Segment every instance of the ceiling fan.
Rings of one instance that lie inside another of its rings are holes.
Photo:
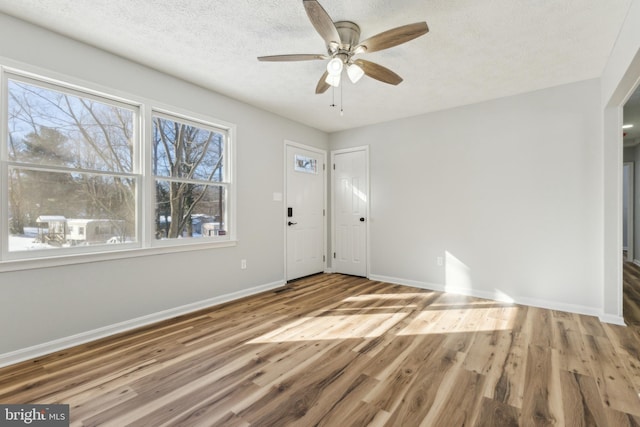
[[[334,22],[317,0],[303,0],[304,7],[313,26],[327,44],[327,54],[295,54],[263,56],[257,58],[261,61],[271,61],[280,62],[330,59],[327,65],[327,69],[320,79],[316,87],[316,94],[324,93],[330,86],[338,87],[340,83],[343,70],[346,69],[349,79],[355,84],[364,75],[388,84],[397,85],[403,80],[398,74],[376,63],[355,57],[356,55],[378,51],[396,46],[426,34],[429,30],[426,22],[419,22],[402,26],[380,33],[360,42],[360,29],[358,25],[349,21],[342,21]]]

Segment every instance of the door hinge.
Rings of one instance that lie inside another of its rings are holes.
[[[326,258],[324,254],[323,257],[323,262],[326,262]]]
[[[326,166],[323,162],[323,171],[327,170],[326,169]]]
[[[337,165],[333,164],[333,170],[336,170],[336,166]]]
[[[333,253],[333,257],[335,260],[336,256],[336,252]]]
[[[325,209],[323,209],[323,217],[326,216]]]

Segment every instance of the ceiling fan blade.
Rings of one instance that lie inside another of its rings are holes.
[[[403,80],[399,75],[387,68],[375,63],[361,59],[358,59],[353,62],[362,68],[365,74],[366,75],[372,78],[388,84],[397,85],[403,81]]]
[[[264,56],[258,57],[258,61],[277,62],[298,61],[317,60],[321,60],[329,58],[325,55],[315,54],[287,54],[285,55],[280,55]]]
[[[338,32],[332,19],[321,5],[315,0],[302,0],[307,14],[312,24],[316,30],[325,41],[327,45],[334,43],[339,44],[341,40]]]
[[[364,52],[374,52],[396,46],[409,41],[425,34],[429,31],[428,27],[426,22],[417,22],[419,23],[410,24],[395,28],[375,35],[361,42],[355,49],[357,53],[359,48],[364,48]]]
[[[315,93],[317,94],[321,94],[325,92],[330,86],[326,81],[327,75],[328,77],[328,73],[326,70],[324,73],[317,84]]]

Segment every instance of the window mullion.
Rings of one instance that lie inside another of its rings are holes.
[[[141,155],[139,163],[142,172],[144,184],[141,186],[140,205],[141,206],[139,219],[142,232],[142,244],[144,248],[151,247],[154,239],[155,219],[155,180],[152,173],[152,132],[152,112],[150,108],[141,108],[141,116],[142,122],[140,128],[141,132],[140,139],[142,146],[139,151]]]
[[[156,181],[167,181],[172,182],[187,183],[196,185],[209,186],[219,186],[227,188],[231,185],[227,182],[210,181],[189,179],[174,178],[170,177],[159,176],[155,175],[154,177]]]
[[[90,169],[70,168],[61,166],[47,165],[19,162],[8,161],[6,163],[10,169],[16,169],[49,172],[74,173],[103,176],[114,176],[133,179],[137,178],[140,174],[114,171],[107,171]]]

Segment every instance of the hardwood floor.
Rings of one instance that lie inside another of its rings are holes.
[[[623,269],[623,292],[624,296],[623,301],[623,310],[625,321],[628,325],[632,325],[636,327],[640,328],[640,267],[632,262],[625,262]]]
[[[640,426],[640,328],[601,324],[597,318],[423,290],[340,275],[321,275],[295,282],[283,289],[255,296],[102,340],[0,370],[0,403],[70,403],[72,426],[269,426],[273,425],[326,426],[504,426],[557,425]]]

